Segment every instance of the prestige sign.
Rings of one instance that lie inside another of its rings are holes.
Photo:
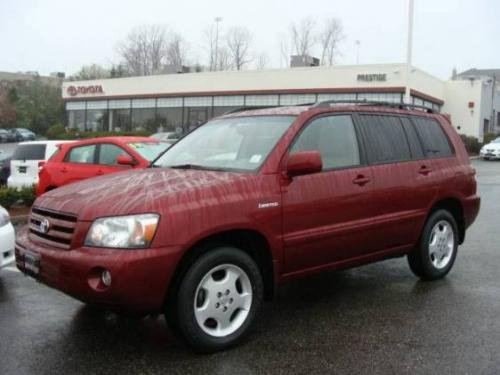
[[[71,96],[75,96],[81,94],[100,94],[104,93],[104,92],[101,85],[90,85],[88,86],[69,86],[67,89],[67,93]]]
[[[358,74],[357,77],[357,81],[369,82],[376,81],[385,81],[388,79],[387,78],[386,74]]]

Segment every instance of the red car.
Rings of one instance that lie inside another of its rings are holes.
[[[147,137],[106,137],[104,138],[89,139],[71,143],[59,145],[59,149],[48,162],[44,164],[39,173],[39,181],[36,191],[37,197],[48,191],[64,185],[92,177],[133,169],[143,169],[149,167],[151,162],[169,147],[171,143],[163,142]]]
[[[84,302],[113,309],[149,313],[164,312],[174,329],[196,350],[208,352],[223,349],[240,340],[252,326],[264,298],[272,297],[277,284],[322,271],[352,267],[389,258],[406,256],[412,271],[422,279],[433,280],[444,277],[452,269],[459,244],[464,242],[466,230],[478,215],[480,200],[476,193],[475,171],[460,138],[446,118],[440,115],[388,104],[339,106],[326,102],[311,106],[265,109],[234,113],[209,121],[179,141],[154,162],[154,168],[104,176],[70,185],[47,193],[37,199],[32,209],[29,226],[18,234],[16,245],[16,264],[21,271]]]

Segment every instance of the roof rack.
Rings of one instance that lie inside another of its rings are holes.
[[[314,106],[318,103],[314,102],[312,103],[304,103],[292,105],[284,105],[260,106],[256,106],[240,107],[230,110],[229,111],[222,114],[221,116],[232,114],[245,111],[264,109],[278,108],[287,107],[295,107],[306,106],[304,107],[310,106],[308,107]]]
[[[313,105],[313,107],[324,107],[329,106],[332,104],[352,104],[370,106],[385,106],[393,108],[404,109],[417,109],[425,111],[427,113],[436,113],[432,109],[421,105],[417,105],[399,102],[400,103],[394,102],[379,101],[359,100],[328,100],[324,101],[318,102]]]

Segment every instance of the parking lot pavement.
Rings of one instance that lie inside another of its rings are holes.
[[[473,162],[478,171],[482,208],[477,221],[468,232],[466,242],[460,248],[455,267],[446,279],[436,282],[420,282],[410,273],[404,257],[341,272],[333,272],[294,282],[281,287],[274,302],[266,304],[254,333],[240,346],[222,353],[200,356],[194,354],[173,337],[162,317],[150,317],[140,320],[92,309],[11,269],[0,271],[0,374],[49,373],[202,373],[243,374],[266,373],[381,373],[492,374],[500,372],[500,250],[498,230],[500,207],[500,162],[485,162],[478,160]]]

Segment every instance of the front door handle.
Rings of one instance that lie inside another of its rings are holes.
[[[353,181],[353,183],[358,185],[360,186],[364,186],[366,184],[370,182],[370,178],[367,177],[363,175],[358,175]]]
[[[418,173],[424,175],[428,175],[432,170],[431,168],[425,165],[422,165],[419,170]]]

